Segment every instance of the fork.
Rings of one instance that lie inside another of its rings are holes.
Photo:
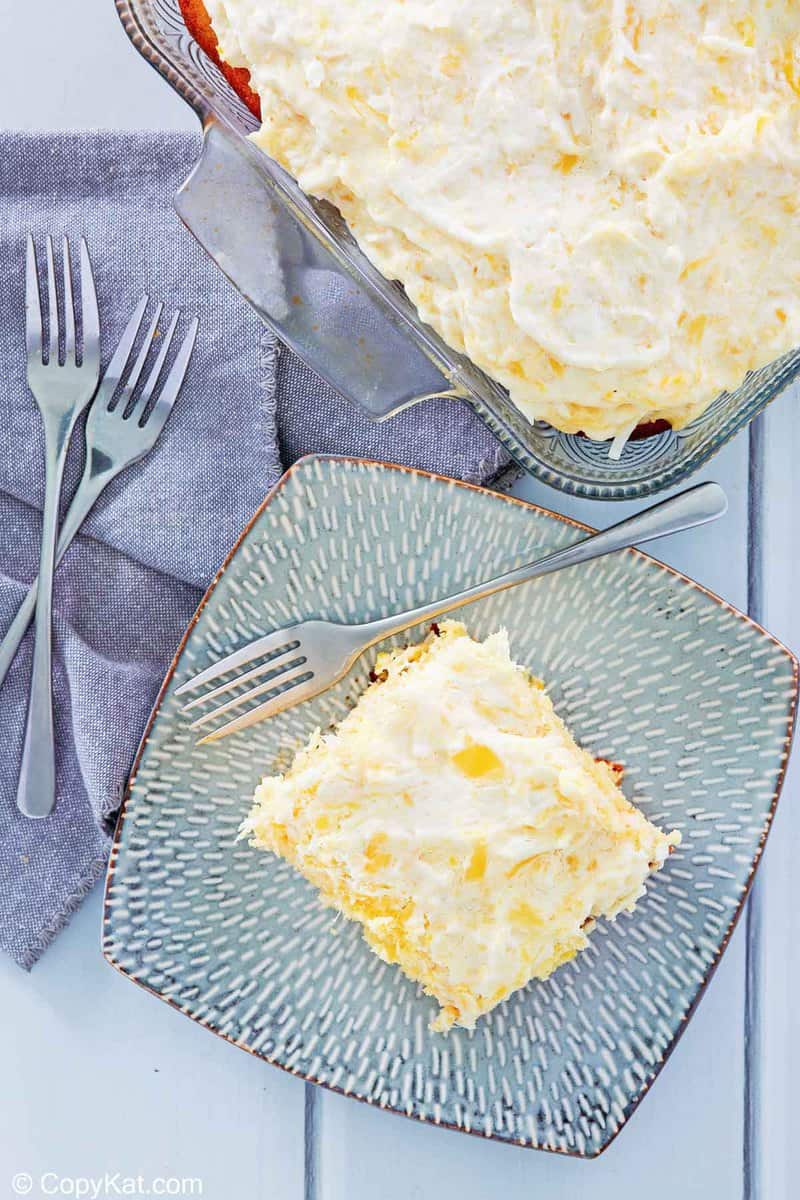
[[[246,710],[199,739],[198,744],[215,741],[318,695],[342,677],[364,650],[384,638],[521,583],[620,550],[712,521],[725,513],[728,501],[720,485],[708,482],[695,487],[559,551],[454,594],[413,609],[367,623],[348,625],[315,618],[278,630],[248,644],[197,674],[175,690],[179,696],[238,670],[257,659],[264,660],[245,672],[233,676],[185,704],[184,713],[204,705],[265,675],[264,681],[206,712],[190,725],[196,730],[271,692],[266,701]]]
[[[157,333],[163,306],[158,305],[137,355],[122,386],[121,382],[132,359],[134,347],[148,303],[148,295],[143,295],[139,302],[104,373],[85,425],[86,454],[83,475],[65,517],[58,541],[55,560],[57,566],[100,494],[119,473],[145,456],[156,442],[169,416],[183,383],[193,349],[198,326],[196,318],[192,321],[155,400],[151,402],[162,374],[180,313],[175,314],[161,343],[160,351],[139,393],[132,399]],[[0,687],[3,682],[36,607],[38,581],[34,581],[0,644]]]
[[[100,365],[100,324],[92,268],[85,239],[81,238],[79,255],[81,303],[80,336],[76,336],[76,324],[69,241],[63,237],[62,281],[63,337],[61,328],[52,238],[46,238],[48,318],[48,341],[45,336],[34,242],[29,233],[26,251],[26,336],[28,384],[40,411],[45,434],[45,491],[39,571],[39,600],[36,613],[34,658],[17,795],[18,808],[28,816],[45,816],[52,810],[55,793],[55,771],[51,677],[52,660],[52,592],[59,500],[66,453],[74,425],[96,389]]]

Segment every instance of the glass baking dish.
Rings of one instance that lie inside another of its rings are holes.
[[[205,132],[202,158],[175,200],[180,216],[234,284],[282,339],[316,372],[375,419],[385,419],[406,406],[435,395],[456,397],[469,404],[528,473],[572,495],[601,499],[641,498],[682,480],[703,464],[800,374],[800,348],[748,377],[736,392],[720,394],[702,416],[680,431],[666,430],[628,441],[618,459],[609,457],[609,443],[561,433],[542,421],[531,422],[512,404],[505,390],[446,344],[421,321],[400,287],[382,277],[358,248],[336,210],[304,195],[291,177],[247,140],[256,123],[224,78],[188,34],[177,0],[115,0],[122,24],[134,45],[196,112]]]

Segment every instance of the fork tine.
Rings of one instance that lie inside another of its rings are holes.
[[[208,703],[239,685],[246,683],[270,672],[283,671],[297,660],[306,661],[299,643],[295,643],[292,648],[282,654],[275,656],[244,673],[195,698],[185,705],[182,711],[186,713],[204,704]]]
[[[198,718],[190,724],[189,729],[198,729],[213,723],[225,714],[261,696],[276,692],[282,695],[284,690],[290,690],[297,684],[304,682],[306,678],[314,675],[306,662],[293,670],[287,670],[225,703],[208,713]]]
[[[43,332],[41,306],[35,248],[32,236],[29,232],[27,236],[26,251],[26,292],[25,297],[26,319],[26,349],[29,360],[37,359],[41,363],[43,356]]]
[[[127,419],[132,419],[137,410],[141,413],[146,410],[157,382],[165,363],[178,321],[180,313],[176,311],[171,320],[166,333],[161,340],[161,345],[155,362],[148,375],[141,392],[131,406]]]
[[[140,423],[152,429],[155,437],[163,426],[173,407],[184,380],[195,343],[199,325],[198,319],[194,317],[187,333],[153,407]]]
[[[46,239],[46,247],[48,298],[49,353],[48,361],[50,365],[57,365],[59,353],[59,319],[52,239],[49,234]]]
[[[130,357],[149,299],[148,294],[143,294],[123,333],[103,375],[95,404],[107,405],[112,399]]]
[[[304,682],[298,681],[283,690],[277,695],[198,739],[197,746],[210,743],[247,728],[317,695],[322,689],[314,676]]]
[[[76,352],[75,337],[75,321],[73,288],[69,241],[64,235],[62,245],[62,264],[64,291],[64,305],[65,335],[64,344],[65,362],[74,361]]]
[[[218,662],[212,664],[185,682],[175,690],[175,696],[180,695],[215,679],[221,675],[246,665],[255,659],[282,650],[290,649],[290,643],[299,645],[299,640],[295,635],[296,626],[290,626],[271,633],[236,650]]]
[[[95,367],[99,364],[100,354],[100,324],[96,292],[92,267],[86,240],[82,236],[80,246],[82,337],[82,347],[81,360],[83,365]]]
[[[114,408],[120,408],[123,416],[139,378],[149,353],[151,346],[163,309],[163,304],[159,303],[146,333],[135,362],[121,391]]]

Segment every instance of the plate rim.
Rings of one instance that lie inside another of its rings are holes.
[[[258,520],[275,498],[297,472],[319,462],[332,462],[423,477],[474,492],[555,519],[580,531],[594,532],[594,527],[538,504],[482,486],[418,468],[354,456],[310,453],[298,458],[270,488],[237,537],[207,587],[185,629],[168,666],[143,731],[125,783],[113,835],[105,877],[101,921],[101,952],[105,961],[127,979],[220,1038],[264,1062],[308,1083],[390,1113],[423,1124],[525,1150],[537,1150],[583,1160],[600,1158],[623,1131],[660,1075],[690,1022],[713,977],[743,913],[773,824],[792,752],[800,694],[800,661],[794,652],[758,622],[724,598],[677,569],[636,548],[627,548],[623,553],[637,556],[710,598],[766,638],[789,660],[791,671],[791,695],[779,770],[760,838],[750,864],[740,899],[693,999],[680,1020],[652,1075],[632,1098],[624,1119],[601,1146],[587,1151],[546,1146],[490,1134],[381,1105],[366,1096],[359,1095],[295,1069],[251,1047],[214,1027],[209,1020],[186,1010],[175,1001],[131,973],[113,957],[105,941],[111,921],[110,893],[120,852],[121,837],[132,790],[149,737],[185,647],[220,580]]]

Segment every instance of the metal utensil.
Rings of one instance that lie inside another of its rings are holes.
[[[277,631],[246,645],[200,673],[176,689],[177,696],[230,674],[228,679],[187,703],[184,712],[198,708],[254,680],[265,677],[259,684],[226,700],[194,721],[191,728],[201,728],[265,694],[270,698],[238,715],[199,739],[204,742],[217,740],[315,696],[342,677],[362,652],[378,641],[426,620],[433,620],[454,609],[513,586],[601,556],[712,521],[726,513],[728,500],[718,484],[705,482],[575,544],[448,597],[369,623],[348,626],[314,618]],[[242,673],[235,673],[256,659],[264,661]]]
[[[74,425],[96,389],[100,365],[100,325],[94,281],[86,241],[80,239],[80,328],[77,333],[69,241],[65,236],[62,245],[62,290],[63,331],[60,320],[52,238],[46,237],[47,277],[47,342],[45,336],[34,242],[28,234],[26,260],[26,335],[28,384],[38,406],[44,427],[46,475],[39,573],[39,599],[36,615],[34,659],[17,796],[18,808],[28,816],[46,816],[52,809],[55,797],[55,770],[51,678],[52,654],[52,592],[59,499],[67,448]]]
[[[59,562],[100,494],[120,472],[146,455],[159,437],[182,386],[195,342],[198,325],[197,318],[192,321],[155,400],[151,403],[162,374],[180,314],[175,313],[161,342],[158,355],[140,391],[133,397],[155,339],[163,307],[158,305],[130,370],[134,347],[148,303],[148,298],[145,294],[139,302],[104,373],[85,425],[86,454],[83,475],[65,517],[58,541],[55,563]],[[35,579],[0,645],[0,687],[3,682],[35,610],[38,584]]]

